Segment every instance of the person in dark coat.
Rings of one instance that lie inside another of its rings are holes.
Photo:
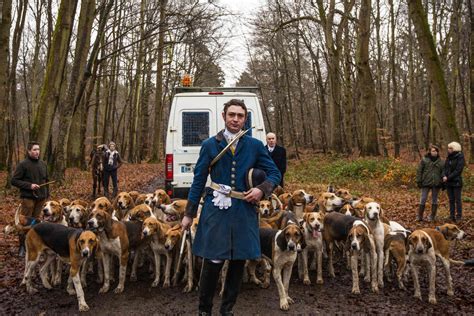
[[[113,190],[112,197],[116,196],[118,192],[118,175],[117,177],[118,169],[122,166],[122,161],[119,153],[116,149],[116,144],[113,142],[109,142],[109,149],[105,152],[104,159],[104,171],[103,178],[104,194],[108,199],[109,195],[109,179],[112,178]]]
[[[418,188],[421,188],[421,198],[418,213],[417,220],[422,221],[426,203],[429,192],[431,191],[432,197],[431,214],[428,218],[428,221],[434,221],[437,213],[438,205],[438,195],[440,188],[441,190],[444,166],[444,162],[439,155],[439,149],[436,145],[431,145],[427,154],[423,158],[418,166],[416,179]]]
[[[463,183],[462,172],[465,165],[465,161],[461,146],[458,142],[452,142],[448,144],[448,155],[445,164],[443,176],[443,181],[446,188],[449,200],[450,220],[457,222],[462,220],[462,203],[461,194]]]
[[[254,205],[262,198],[270,196],[274,188],[280,181],[280,173],[261,141],[246,135],[242,136],[210,169],[211,161],[219,154],[243,127],[247,116],[247,108],[242,100],[233,99],[225,104],[222,116],[225,122],[225,130],[221,131],[215,136],[204,141],[194,171],[194,176],[182,224],[183,229],[188,229],[197,213],[200,200],[204,193],[204,201],[197,230],[193,244],[193,253],[204,259],[200,277],[199,310],[199,315],[208,315],[212,314],[213,298],[224,260],[230,260],[220,310],[221,315],[230,315],[239,293],[245,264],[245,260],[255,259],[261,257],[258,216]],[[252,168],[257,168],[266,173],[262,183],[252,188],[248,188],[246,182],[247,172]],[[204,188],[209,174],[211,179],[211,187]]]
[[[271,158],[272,158],[275,163],[281,174],[281,180],[279,185],[282,187],[284,186],[284,174],[286,173],[287,165],[287,160],[286,149],[283,147],[278,145],[276,135],[273,133],[268,133],[266,136],[267,145],[265,146],[267,149]]]
[[[20,209],[21,214],[28,217],[33,217],[39,220],[42,208],[44,204],[49,197],[49,189],[48,185],[40,186],[48,181],[48,174],[47,165],[44,161],[40,159],[40,146],[38,142],[32,141],[27,144],[27,158],[20,162],[17,166],[12,177],[11,182],[12,185],[20,189],[21,206]],[[24,233],[19,235],[20,242],[19,255],[24,257],[25,251],[25,245],[24,247],[25,237]]]

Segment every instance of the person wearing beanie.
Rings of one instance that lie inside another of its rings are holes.
[[[461,194],[463,183],[462,174],[465,163],[464,155],[460,144],[456,142],[452,142],[448,144],[448,155],[446,160],[442,178],[448,194],[449,202],[450,219],[455,222],[461,221],[462,217],[462,205]]]
[[[119,153],[116,149],[116,145],[114,141],[109,143],[109,148],[106,152],[104,156],[104,173],[103,177],[104,195],[109,199],[109,179],[112,178],[113,189],[112,198],[116,196],[118,192],[118,181],[117,172],[119,168],[120,168],[122,164],[122,160]]]
[[[422,221],[426,203],[430,190],[432,195],[431,214],[428,218],[428,221],[434,221],[436,217],[438,206],[438,194],[441,187],[444,167],[444,162],[439,155],[439,149],[436,145],[431,145],[427,153],[421,161],[417,169],[417,175],[416,177],[417,185],[421,190],[421,197],[417,217],[417,221]]]

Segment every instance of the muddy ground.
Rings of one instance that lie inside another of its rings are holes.
[[[442,266],[438,265],[436,294],[438,302],[435,306],[427,303],[427,280],[425,270],[421,276],[422,301],[414,298],[412,282],[408,281],[408,291],[399,290],[395,282],[386,282],[385,288],[378,294],[371,293],[369,287],[361,279],[361,295],[351,295],[351,275],[339,259],[336,265],[336,279],[329,278],[324,261],[323,273],[324,285],[305,285],[294,275],[291,282],[289,292],[295,302],[287,313],[279,310],[278,294],[274,281],[268,289],[261,289],[252,284],[243,284],[242,290],[234,310],[237,315],[332,314],[438,314],[474,315],[474,269],[461,266],[452,266],[452,273],[455,291],[455,297],[446,296],[445,278]],[[99,294],[99,285],[95,283],[95,275],[88,275],[89,286],[85,291],[86,301],[90,308],[89,315],[148,315],[153,314],[184,315],[197,313],[197,291],[185,294],[181,292],[183,286],[168,289],[152,288],[148,273],[142,269],[136,282],[126,282],[123,294],[114,294],[112,290],[106,294]],[[15,315],[19,314],[36,315],[50,315],[79,314],[76,296],[68,296],[66,289],[66,274],[64,274],[62,286],[51,290],[43,289],[38,278],[35,282],[40,293],[28,296],[24,287],[20,286],[24,264],[17,256],[17,241],[11,238],[6,239],[1,236],[2,261],[0,265],[0,315]],[[160,183],[158,179],[147,184],[143,189],[155,188]],[[219,299],[216,296],[214,312],[218,315]],[[463,252],[463,257],[474,254],[471,249]],[[315,282],[315,272],[311,271],[311,280]]]

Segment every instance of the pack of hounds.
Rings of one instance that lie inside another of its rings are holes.
[[[466,234],[455,225],[447,224],[433,228],[423,228],[411,232],[398,223],[387,219],[379,202],[369,197],[356,198],[346,189],[335,189],[330,186],[327,191],[319,194],[316,198],[302,190],[289,193],[277,187],[270,199],[260,201],[256,207],[260,220],[260,237],[262,256],[259,260],[248,261],[244,280],[268,289],[272,275],[278,289],[280,309],[287,310],[294,301],[289,295],[290,278],[296,261],[298,278],[306,285],[311,284],[308,270],[316,268],[316,284],[324,284],[322,266],[324,257],[330,277],[335,278],[333,263],[334,252],[338,252],[352,274],[352,294],[360,294],[359,277],[370,284],[371,291],[377,294],[384,285],[384,276],[388,281],[395,273],[399,288],[404,289],[410,272],[414,283],[415,297],[421,299],[418,273],[420,266],[426,266],[429,276],[429,302],[435,304],[436,258],[442,262],[446,275],[447,295],[454,295],[450,263],[463,263],[449,258],[449,245],[451,240],[465,238]],[[163,288],[185,284],[183,292],[190,292],[198,286],[201,259],[192,255],[191,248],[199,220],[199,215],[194,221],[189,232],[183,232],[180,225],[188,201],[181,199],[171,200],[164,190],[158,189],[154,193],[142,194],[136,191],[119,193],[113,201],[101,196],[91,203],[83,200],[51,200],[45,203],[40,221],[20,215],[18,207],[15,216],[15,222],[5,228],[6,233],[26,233],[26,245],[25,270],[22,283],[30,294],[38,292],[33,283],[37,267],[40,263],[39,274],[43,286],[48,289],[60,285],[63,268],[68,269],[67,293],[77,296],[80,311],[90,310],[84,298],[84,290],[87,286],[86,275],[95,272],[101,287],[98,293],[107,293],[115,279],[118,265],[118,284],[114,292],[119,293],[123,292],[128,271],[130,281],[137,281],[137,269],[147,269],[152,279],[151,288],[162,284]],[[225,265],[221,277],[225,279],[226,270]]]

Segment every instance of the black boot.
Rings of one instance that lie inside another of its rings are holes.
[[[200,278],[199,287],[199,315],[211,315],[212,313],[213,300],[219,277],[223,262],[219,263],[214,263],[207,259],[204,259]]]
[[[245,260],[232,260],[229,262],[229,266],[226,279],[225,284],[220,311],[221,315],[233,315],[232,309],[236,302],[238,295],[240,291],[245,264]]]
[[[21,257],[25,257],[26,251],[25,245],[26,235],[22,233],[20,233],[19,236],[19,249],[18,256]]]
[[[425,209],[425,205],[421,204],[419,206],[417,218],[417,221],[423,221],[423,214]]]
[[[431,214],[428,218],[428,222],[430,222],[435,221],[435,217],[436,219],[438,205],[436,204],[432,204],[431,210]]]

